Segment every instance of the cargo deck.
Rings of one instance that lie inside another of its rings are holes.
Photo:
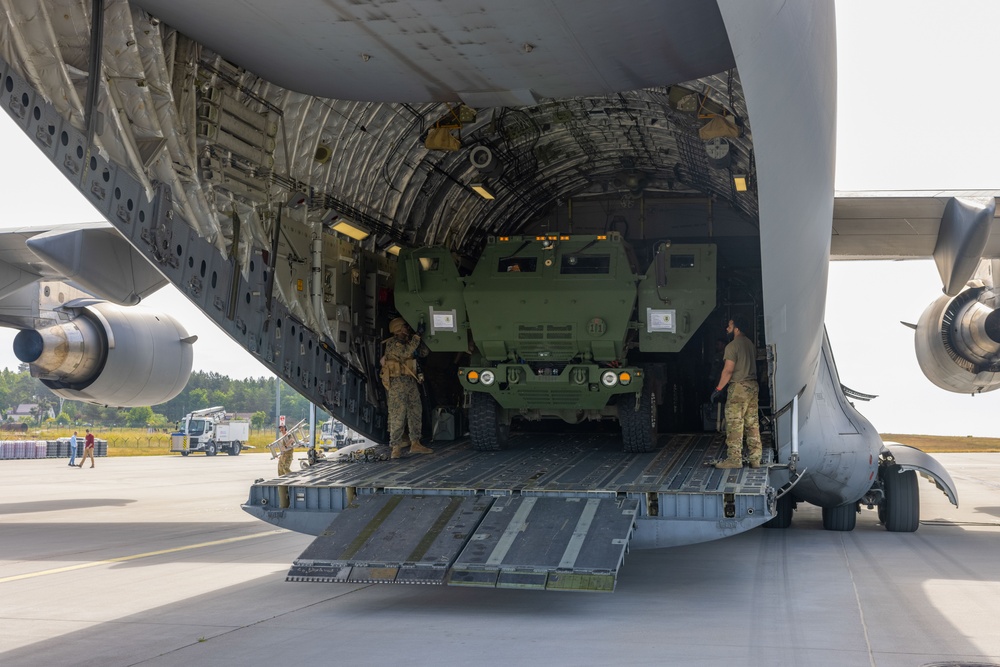
[[[718,471],[710,463],[725,456],[723,434],[661,435],[658,451],[646,454],[623,454],[619,438],[609,434],[565,435],[520,434],[512,436],[509,449],[499,452],[477,452],[464,440],[449,443],[433,442],[434,454],[380,462],[327,461],[281,478],[254,483],[244,509],[258,518],[289,529],[320,536],[294,563],[288,580],[301,581],[422,583],[525,588],[611,590],[627,549],[675,546],[721,538],[754,528],[773,517],[776,492],[767,467]],[[280,508],[280,486],[288,488],[289,507]]]

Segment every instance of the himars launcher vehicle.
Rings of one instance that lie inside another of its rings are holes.
[[[658,401],[663,397],[664,377],[672,372],[657,353],[681,353],[716,304],[716,251],[712,244],[644,243],[642,269],[633,248],[616,232],[600,235],[547,234],[489,238],[472,274],[462,277],[447,247],[410,250],[400,253],[395,295],[396,306],[415,328],[426,332],[423,340],[433,352],[470,353],[466,364],[457,368],[457,378],[469,398],[469,431],[472,445],[483,452],[506,448],[513,418],[531,421],[555,417],[571,424],[615,418],[620,424],[625,452],[650,452],[656,447]],[[686,387],[692,406],[711,380],[701,377],[702,385]]]

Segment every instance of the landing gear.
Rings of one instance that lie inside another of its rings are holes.
[[[500,451],[507,447],[509,438],[510,418],[490,394],[479,392],[471,392],[470,397],[469,420],[469,430],[471,443],[477,451]]]
[[[827,530],[846,532],[855,529],[858,511],[858,503],[854,502],[830,508],[822,508],[823,527]]]
[[[878,504],[878,512],[879,518],[885,528],[891,532],[915,532],[919,525],[919,492],[916,472],[912,470],[900,471],[900,466],[893,464],[880,468],[880,473],[883,483],[884,497],[882,502]]]
[[[764,528],[777,529],[787,529],[791,525],[794,507],[794,500],[791,493],[786,493],[776,500],[775,516],[771,519],[763,524]]]
[[[657,425],[655,394],[650,382],[645,382],[640,394],[625,394],[620,396],[617,404],[619,421],[621,428],[625,452],[632,453],[642,453],[654,451],[656,447]],[[638,409],[635,407],[638,400]]]

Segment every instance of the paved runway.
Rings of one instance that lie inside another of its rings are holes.
[[[955,510],[932,484],[921,479],[922,524],[915,534],[891,534],[878,525],[875,512],[864,510],[853,533],[823,532],[818,509],[801,505],[789,531],[759,529],[727,540],[666,550],[634,551],[627,556],[614,594],[549,593],[438,587],[298,584],[283,581],[290,562],[312,541],[309,536],[277,531],[238,509],[255,477],[272,477],[276,467],[267,455],[166,457],[99,459],[95,469],[69,468],[64,460],[0,460],[0,665],[262,665],[282,667],[331,664],[498,665],[593,665],[626,664],[904,666],[1000,662],[1000,454],[940,455],[958,486],[962,508]]]

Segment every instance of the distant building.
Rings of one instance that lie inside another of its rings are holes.
[[[36,411],[38,404],[34,403],[23,403],[8,412],[8,419],[16,421],[32,421],[37,418]],[[55,417],[53,410],[50,406],[42,415],[42,420]]]

